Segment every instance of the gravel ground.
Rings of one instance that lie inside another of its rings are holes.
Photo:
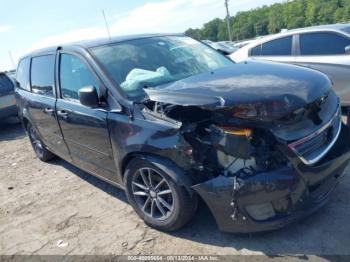
[[[33,152],[28,139],[19,124],[1,124],[0,132],[0,255],[25,254],[55,255],[70,254],[80,255],[99,254],[115,254],[119,255],[142,254],[209,254],[213,255],[262,254],[270,256],[278,254],[303,254],[316,255],[316,258],[323,258],[327,255],[350,255],[350,248],[350,177],[346,176],[333,195],[329,204],[317,213],[299,223],[274,232],[257,235],[238,235],[220,233],[212,216],[204,204],[200,204],[199,210],[191,223],[176,233],[163,233],[147,227],[137,216],[127,202],[124,192],[76,168],[63,160],[57,159],[48,164],[39,161]]]

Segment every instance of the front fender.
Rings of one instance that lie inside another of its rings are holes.
[[[178,185],[183,186],[185,187],[188,192],[192,195],[194,191],[193,192],[192,185],[192,180],[190,176],[186,174],[184,170],[183,170],[170,160],[159,156],[153,155],[144,154],[140,155],[137,155],[141,158],[146,160],[150,162],[170,176]]]

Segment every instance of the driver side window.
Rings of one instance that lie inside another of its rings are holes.
[[[84,87],[89,86],[94,86],[97,90],[99,94],[99,85],[97,80],[95,76],[86,65],[86,64],[82,62],[79,58],[73,55],[67,54],[61,54],[60,59],[60,71],[59,75],[60,83],[61,94],[62,98],[69,100],[79,100],[78,90]]]

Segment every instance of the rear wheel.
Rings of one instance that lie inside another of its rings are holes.
[[[40,138],[38,133],[34,126],[30,123],[28,122],[27,126],[27,130],[32,147],[38,158],[42,161],[46,162],[54,158],[56,156],[48,150]]]
[[[129,201],[138,215],[150,226],[165,231],[173,231],[178,229],[185,225],[193,216],[196,210],[197,204],[197,199],[196,195],[190,196],[189,192],[182,186],[175,183],[168,174],[158,168],[150,162],[142,159],[135,159],[127,166],[125,174],[125,179],[126,193]]]

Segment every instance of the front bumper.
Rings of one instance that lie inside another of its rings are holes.
[[[304,217],[314,212],[320,208],[326,203],[337,184],[339,179],[348,163],[350,158],[350,146],[349,129],[343,125],[342,131],[337,141],[333,147],[323,159],[314,166],[308,166],[303,163],[290,152],[285,152],[290,159],[293,165],[277,170],[266,172],[243,178],[220,176],[200,184],[193,186],[193,188],[202,198],[206,203],[214,216],[221,231],[236,233],[248,233],[274,230],[283,227]],[[264,215],[273,212],[273,215],[265,219],[257,219],[252,214],[252,210],[246,207],[255,207],[261,207],[267,206],[271,208],[270,212],[259,210]]]

